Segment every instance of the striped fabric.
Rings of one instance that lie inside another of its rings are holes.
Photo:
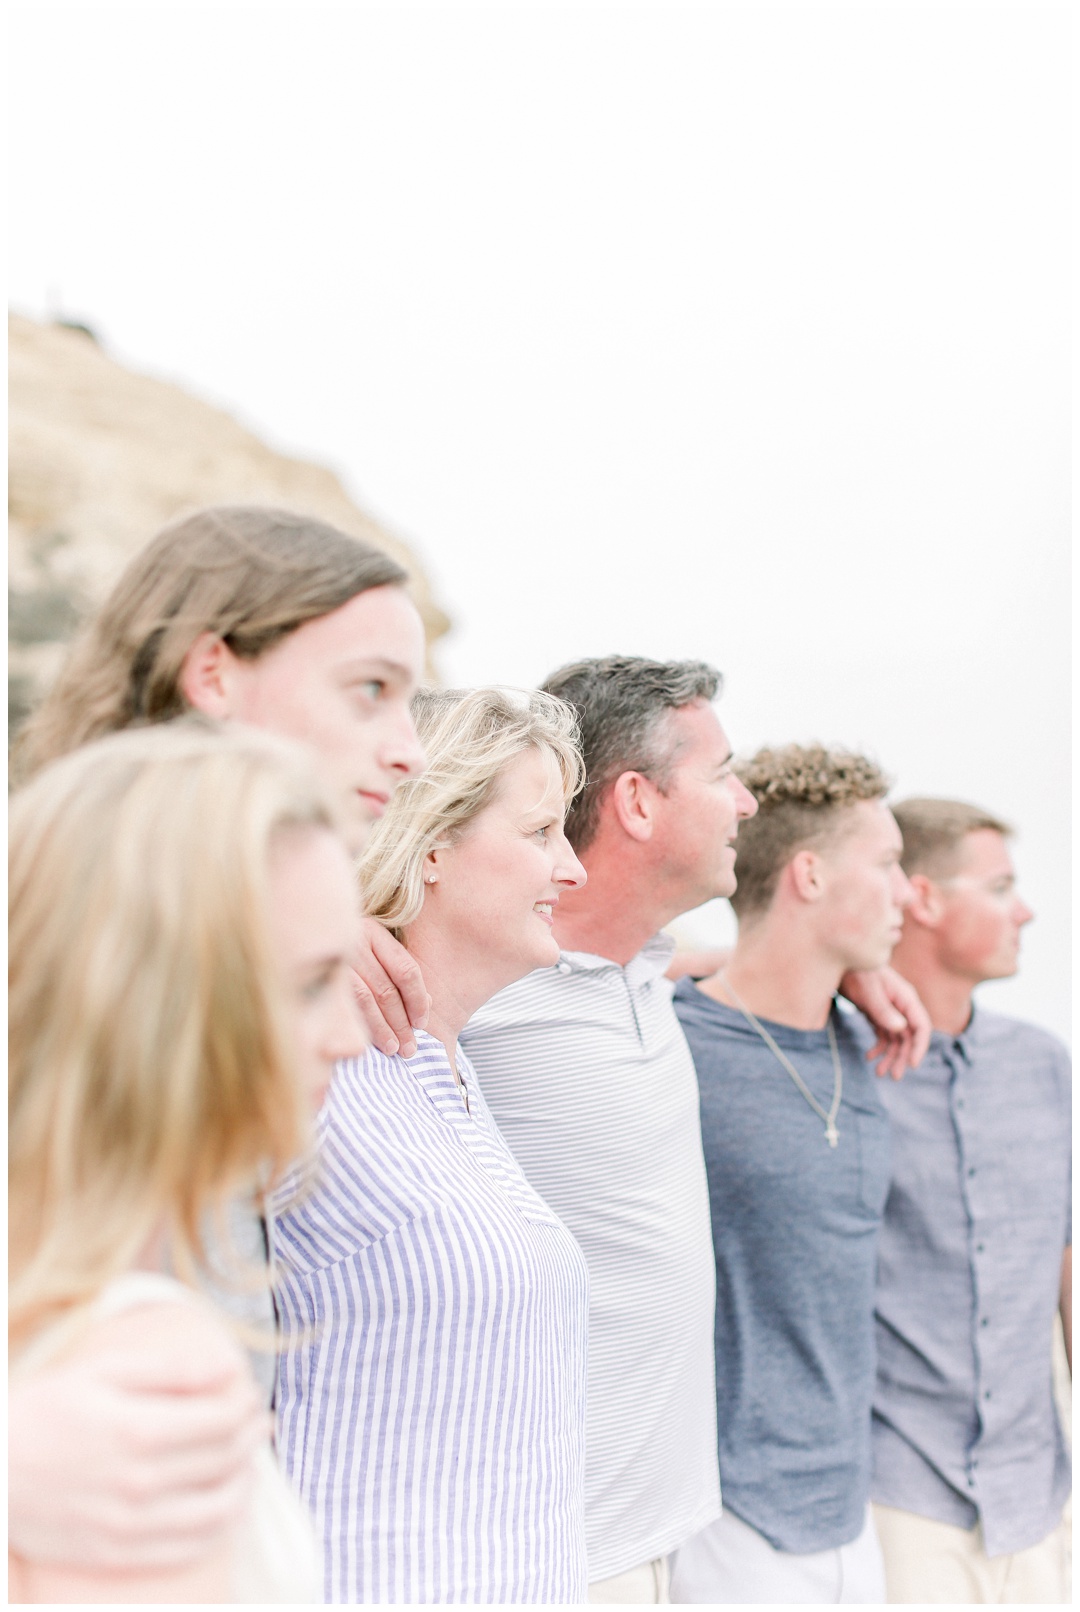
[[[582,1474],[588,1277],[581,1254],[570,1234],[524,1178],[495,1127],[466,1059],[457,1060],[470,1097],[468,1113],[440,1042],[423,1034],[411,1061],[373,1053],[340,1066],[320,1120],[321,1176],[314,1195],[275,1216],[278,1300],[285,1343],[278,1378],[279,1449],[295,1486],[310,1505],[325,1550],[327,1599],[337,1602],[578,1603],[585,1594]]]
[[[662,977],[674,945],[661,934],[625,966],[582,953],[564,953],[560,961],[499,992],[470,1022],[461,1036],[501,1131],[532,1184],[574,1233],[588,1261],[591,1283],[585,1497],[590,1581],[613,1577],[675,1549],[719,1515],[713,1340],[715,1271],[696,1079],[686,1040],[672,1009],[672,984]]]

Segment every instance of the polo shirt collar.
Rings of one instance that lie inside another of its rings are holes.
[[[651,938],[623,969],[629,983],[634,985],[663,975],[676,949],[675,938],[662,930]],[[573,951],[560,951],[559,969],[564,972],[586,972],[620,968],[613,960],[588,953]]]

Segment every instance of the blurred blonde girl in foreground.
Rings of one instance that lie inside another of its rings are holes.
[[[181,1342],[234,1349],[239,1371],[249,1370],[229,1324],[193,1287],[204,1258],[203,1229],[243,1190],[268,1189],[309,1146],[311,1115],[323,1100],[335,1060],[362,1052],[365,1040],[351,999],[346,960],[357,935],[354,883],[331,800],[293,745],[239,729],[228,735],[191,724],[114,735],[46,767],[12,802],[10,866],[10,1347],[14,1378],[42,1364],[107,1351],[144,1355]],[[250,1498],[241,1516],[190,1566],[125,1573],[39,1565],[9,1557],[12,1601],[305,1601],[319,1598],[310,1526],[263,1442],[242,1470]],[[236,1281],[265,1280],[265,1273],[235,1270]]]

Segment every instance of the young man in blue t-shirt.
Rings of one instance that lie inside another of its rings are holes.
[[[902,836],[884,800],[888,782],[872,761],[844,752],[792,746],[759,752],[738,774],[758,800],[758,814],[740,828],[733,906],[739,919],[738,942],[722,971],[698,983],[683,980],[674,1001],[697,1066],[716,1258],[717,1298],[715,1341],[719,1450],[724,1515],[677,1553],[672,1598],[683,1602],[871,1602],[885,1599],[881,1558],[869,1512],[871,1397],[874,1383],[873,1302],[877,1240],[889,1179],[888,1125],[877,1084],[851,1017],[838,1011],[834,997],[843,973],[885,965],[899,936],[910,889],[900,865]]]

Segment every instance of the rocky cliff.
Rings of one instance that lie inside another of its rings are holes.
[[[197,507],[217,503],[265,503],[314,514],[387,550],[408,567],[430,646],[450,625],[433,600],[424,574],[404,545],[353,504],[330,470],[276,453],[228,415],[168,383],[124,369],[83,328],[42,324],[14,315],[9,318],[10,428],[9,716],[12,734],[47,686],[80,619],[102,599],[128,558],[166,522]]]

